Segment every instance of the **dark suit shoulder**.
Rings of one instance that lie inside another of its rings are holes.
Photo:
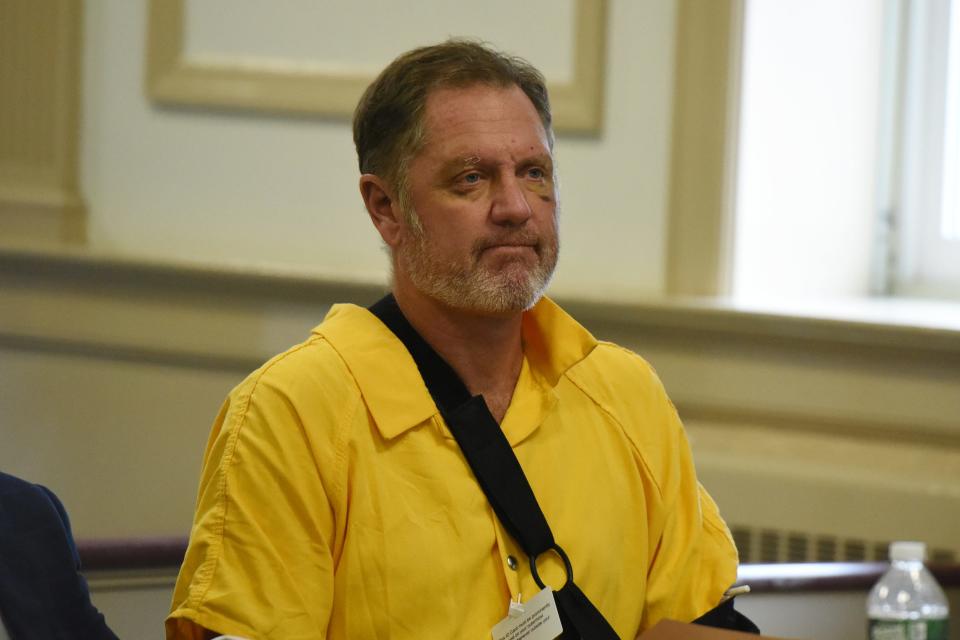
[[[0,472],[0,612],[12,638],[69,638],[116,639],[101,615],[91,603],[86,581],[80,571],[79,559],[65,508],[53,492],[42,486]]]

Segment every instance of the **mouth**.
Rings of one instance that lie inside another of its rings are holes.
[[[484,241],[480,246],[481,252],[489,250],[495,250],[520,251],[526,249],[537,251],[539,246],[539,240],[535,237],[517,237]]]
[[[484,248],[481,253],[489,253],[497,255],[514,255],[518,256],[530,254],[530,252],[537,253],[537,244],[519,244],[507,243],[505,244],[498,244],[490,245]]]

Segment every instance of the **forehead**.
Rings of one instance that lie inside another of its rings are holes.
[[[520,87],[513,85],[509,87],[498,87],[486,85],[474,85],[469,87],[435,89],[428,95],[425,107],[425,144],[423,152],[430,154],[448,153],[484,156],[497,151],[519,152],[525,149],[537,153],[549,153],[548,139],[536,108]]]

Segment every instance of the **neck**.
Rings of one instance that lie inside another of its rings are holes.
[[[405,317],[427,342],[456,372],[472,395],[483,395],[488,407],[498,422],[502,421],[511,400],[522,365],[523,355],[521,337],[522,312],[499,315],[482,314],[452,308],[398,284],[394,288],[394,296]]]

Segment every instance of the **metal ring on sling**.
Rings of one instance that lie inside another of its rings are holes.
[[[554,543],[552,547],[539,554],[529,556],[531,572],[535,582],[541,589],[546,588],[546,586],[542,581],[538,573],[537,566],[537,560],[539,556],[551,550],[555,552],[559,557],[563,561],[566,573],[566,580],[564,586],[568,583],[572,583],[574,579],[573,574],[573,569],[570,561],[567,555],[558,544]],[[559,588],[554,590],[559,592]]]

